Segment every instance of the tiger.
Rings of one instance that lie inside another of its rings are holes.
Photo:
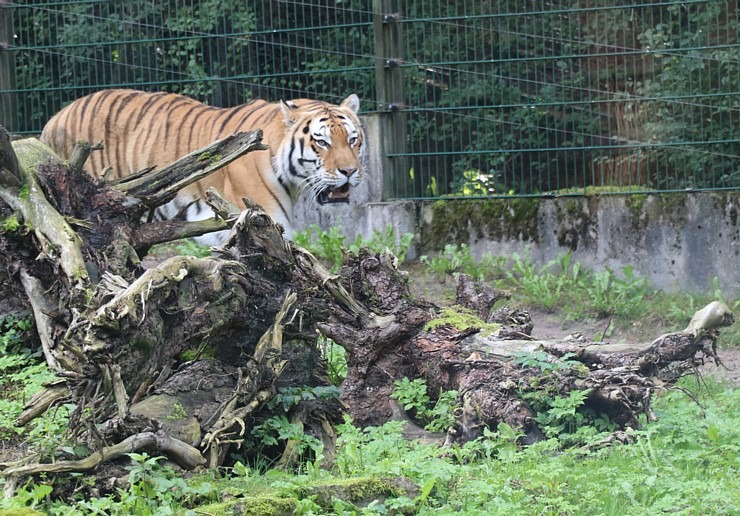
[[[205,191],[214,186],[227,200],[244,210],[244,197],[261,206],[272,219],[283,226],[285,238],[293,240],[295,234],[293,214],[295,204],[301,194],[307,192],[320,204],[349,202],[350,189],[358,186],[364,177],[363,156],[365,136],[359,117],[360,99],[354,92],[337,105],[311,99],[299,99],[272,103],[259,99],[231,108],[212,107],[182,95],[163,92],[152,93],[126,89],[107,89],[85,96],[69,104],[52,117],[44,127],[40,139],[65,160],[69,158],[76,143],[82,139],[91,143],[103,140],[104,149],[91,154],[88,164],[93,174],[99,175],[108,167],[112,167],[111,179],[134,173],[150,167],[167,165],[189,153],[236,132],[263,129],[263,141],[270,149],[251,152],[212,174],[181,190],[175,199],[157,210],[157,218],[172,218],[183,215],[186,220],[202,220],[213,217],[213,212],[203,200]],[[199,243],[212,246],[224,243],[228,230],[196,237]]]

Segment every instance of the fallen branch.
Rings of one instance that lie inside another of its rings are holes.
[[[154,454],[163,454],[185,469],[193,469],[205,462],[199,451],[191,446],[171,437],[164,432],[146,432],[130,436],[115,445],[102,448],[83,459],[72,461],[60,461],[50,464],[41,463],[12,466],[1,471],[4,477],[20,477],[44,473],[82,472],[91,470],[106,461],[112,461],[143,449],[149,450]]]
[[[142,199],[148,208],[152,208],[163,205],[173,199],[180,190],[193,183],[209,175],[247,153],[253,151],[267,150],[266,146],[262,145],[262,130],[247,132],[238,132],[189,154],[160,170],[149,170],[142,174],[133,174],[111,182],[112,186],[130,196]]]

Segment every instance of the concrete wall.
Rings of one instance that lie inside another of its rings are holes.
[[[410,258],[442,250],[447,243],[467,244],[476,257],[491,253],[500,256],[527,252],[536,263],[543,264],[568,250],[586,267],[597,270],[608,266],[617,272],[627,265],[633,265],[637,274],[646,276],[654,287],[671,291],[709,292],[716,276],[725,295],[732,297],[740,295],[740,191],[729,192],[620,196],[600,196],[502,200],[426,202],[382,202],[382,164],[379,149],[370,149],[364,183],[351,193],[351,203],[321,206],[303,199],[296,208],[296,230],[314,224],[326,229],[338,225],[350,243],[359,235],[369,237],[374,230],[382,231],[391,223],[399,235],[409,232],[416,234],[414,247],[409,254]],[[369,142],[381,142],[378,118],[368,117],[364,119]]]
[[[445,241],[468,244],[474,255],[481,256],[487,253],[499,256],[527,252],[536,263],[543,264],[570,250],[576,260],[591,269],[600,270],[607,267],[619,272],[624,266],[633,265],[636,273],[647,277],[654,287],[670,291],[708,292],[712,287],[713,278],[717,277],[723,292],[729,296],[740,296],[740,192],[622,196],[600,196],[535,199],[448,202],[424,207],[426,221],[421,227],[421,240],[427,247],[439,249]],[[479,216],[480,212],[494,214],[487,219]],[[473,221],[464,228],[463,220]]]

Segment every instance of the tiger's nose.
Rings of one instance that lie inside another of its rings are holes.
[[[347,168],[345,169],[337,169],[340,173],[348,178],[349,178],[357,172],[357,168]]]

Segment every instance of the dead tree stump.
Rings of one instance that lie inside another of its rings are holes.
[[[482,323],[499,323],[499,331],[484,338],[476,328],[427,323],[439,317],[439,307],[410,295],[407,277],[391,254],[362,250],[358,256],[347,256],[340,275],[330,274],[310,253],[282,238],[282,230],[259,207],[251,205],[234,220],[231,209],[214,200],[214,211],[223,217],[197,223],[141,221],[144,213],[171,199],[177,190],[220,166],[201,157],[217,155],[236,160],[240,153],[261,149],[259,133],[236,135],[205,149],[162,171],[147,171],[112,186],[65,166],[37,141],[9,145],[0,136],[0,214],[6,222],[0,230],[0,255],[8,279],[7,291],[21,294],[34,317],[45,357],[59,378],[31,400],[17,422],[23,425],[57,404],[69,401],[77,406],[69,423],[73,434],[94,452],[82,461],[57,461],[54,465],[24,461],[3,467],[2,475],[11,478],[42,472],[82,471],[139,448],[166,455],[185,468],[222,466],[231,451],[244,447],[251,428],[279,412],[270,403],[282,388],[323,388],[330,385],[316,343],[318,331],[348,350],[348,375],[341,388],[341,398],[304,400],[289,409],[288,418],[325,445],[324,455],[331,457],[334,441],[333,427],[347,411],[358,425],[377,425],[399,416],[415,427],[391,396],[396,380],[426,378],[433,399],[449,389],[460,393],[457,420],[446,435],[425,435],[448,443],[479,438],[484,428],[506,423],[522,434],[523,445],[543,438],[526,394],[553,385],[561,395],[587,390],[587,403],[605,412],[622,427],[637,425],[640,413],[651,417],[650,402],[653,392],[691,370],[701,352],[712,357],[717,329],[733,322],[727,307],[714,305],[685,331],[662,336],[649,345],[620,347],[573,341],[539,342],[531,340],[532,322],[525,312],[492,306],[507,295],[461,277],[457,303],[478,314]],[[174,257],[144,271],[139,259],[155,243],[232,227],[228,241],[209,258]],[[578,367],[544,369],[521,359],[523,353],[541,352],[545,364],[567,355]],[[289,445],[281,450],[284,465],[296,458]]]

